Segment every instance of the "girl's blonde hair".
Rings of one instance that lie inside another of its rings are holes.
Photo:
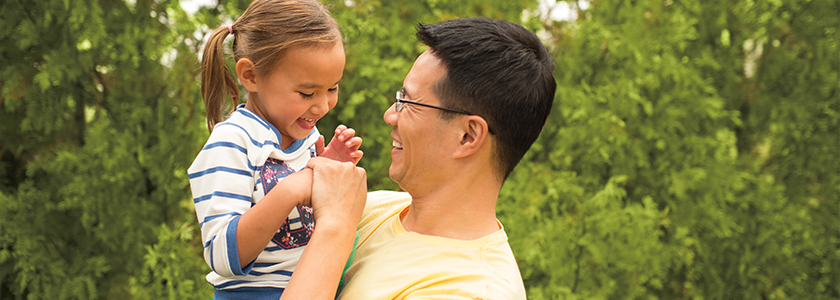
[[[239,90],[232,72],[226,65],[224,59],[224,41],[228,34],[234,34],[233,51],[234,59],[248,58],[254,63],[257,74],[268,75],[290,47],[294,45],[307,45],[330,44],[340,41],[340,31],[337,23],[324,6],[316,0],[255,0],[232,26],[217,28],[211,35],[204,49],[201,72],[201,92],[205,104],[208,128],[211,132],[216,123],[222,122],[227,114],[223,110],[223,102],[230,97],[234,110],[239,101]]]

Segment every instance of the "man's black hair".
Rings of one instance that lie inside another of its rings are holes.
[[[521,26],[507,21],[487,18],[463,18],[431,24],[419,24],[417,38],[431,49],[432,54],[442,60],[447,70],[446,74],[432,89],[444,107],[466,111],[482,116],[496,133],[497,146],[495,151],[499,159],[496,166],[505,180],[539,135],[551,109],[557,84],[553,75],[554,63],[553,58],[535,34]],[[455,114],[442,112],[443,119],[453,118]]]

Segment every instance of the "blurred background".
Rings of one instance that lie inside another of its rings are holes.
[[[414,39],[415,25],[468,16],[486,16],[514,21],[537,33],[555,57],[558,88],[554,108],[540,137],[502,188],[497,215],[505,227],[531,299],[840,299],[840,60],[840,0],[462,0],[350,0],[325,2],[343,29],[347,60],[338,106],[318,124],[328,137],[339,122],[355,128],[364,139],[362,166],[367,169],[370,189],[399,189],[387,176],[391,143],[382,115],[423,46]],[[0,299],[209,299],[213,288],[203,280],[209,269],[205,264],[186,170],[208,137],[198,79],[200,53],[205,36],[213,29],[231,24],[251,0],[1,0],[0,11]]]

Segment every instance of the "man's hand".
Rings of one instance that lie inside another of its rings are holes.
[[[347,127],[343,125],[339,125],[336,129],[334,135],[329,144],[325,149],[324,144],[324,137],[321,135],[315,145],[316,147],[316,154],[320,157],[325,157],[340,162],[351,162],[355,165],[359,162],[363,155],[363,152],[359,149],[362,143],[362,139],[355,136],[355,130]]]
[[[307,168],[312,170],[312,182],[311,203],[307,203],[312,207],[317,226],[296,267],[294,273],[282,295],[281,300],[292,299],[301,299],[330,300],[335,299],[335,295],[343,269],[352,249],[356,235],[356,228],[360,220],[366,201],[366,174],[364,169],[357,167],[351,162],[341,162],[321,157],[314,157],[309,160]]]
[[[319,226],[324,222],[337,222],[336,225],[343,226],[350,226],[354,231],[360,220],[367,196],[366,175],[365,170],[348,162],[340,162],[319,157],[309,159],[307,167],[313,171],[310,205],[313,209],[313,213]]]

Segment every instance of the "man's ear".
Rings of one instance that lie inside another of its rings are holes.
[[[477,152],[488,143],[489,128],[486,122],[482,117],[475,115],[464,116],[464,120],[460,123],[462,132],[461,133],[460,144],[453,154],[455,158],[462,158],[473,154]]]
[[[235,66],[237,76],[241,84],[250,92],[258,92],[257,88],[256,79],[256,72],[254,63],[248,58],[243,58],[238,60]]]

